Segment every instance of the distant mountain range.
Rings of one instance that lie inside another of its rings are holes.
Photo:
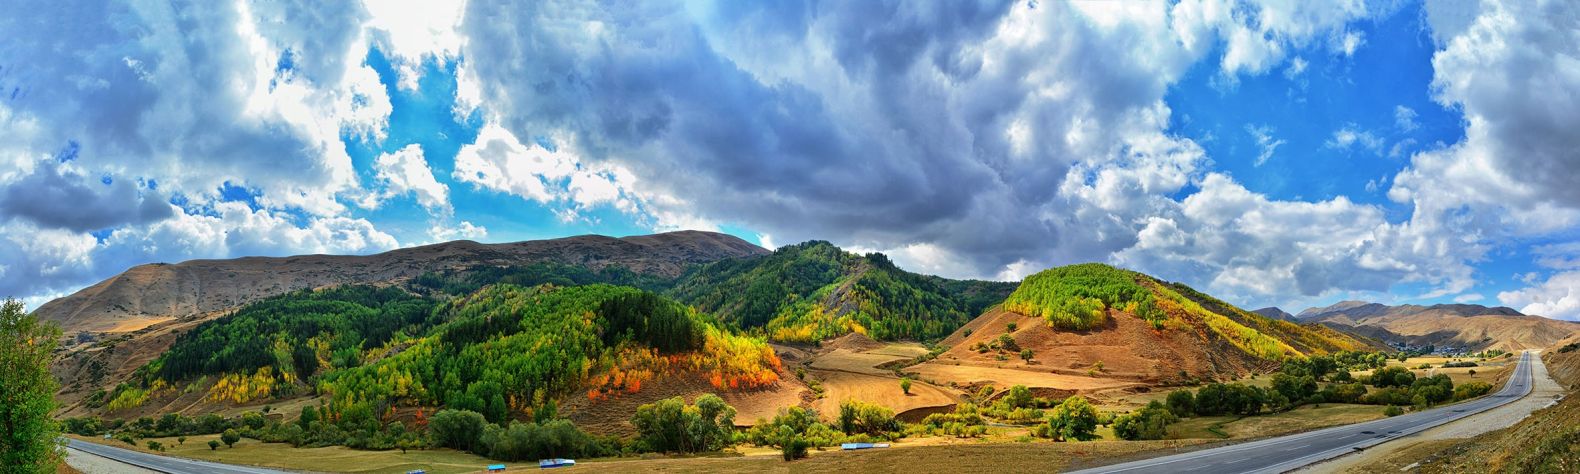
[[[1250,311],[1252,312],[1269,318],[1293,322],[1298,322],[1299,320],[1293,315],[1276,307],[1267,307]]]
[[[1475,351],[1486,349],[1517,350],[1546,348],[1580,330],[1580,324],[1525,314],[1508,307],[1490,307],[1469,304],[1407,305],[1394,306],[1360,301],[1344,301],[1326,307],[1306,309],[1295,316],[1299,321],[1318,323],[1399,345],[1420,346],[1432,345],[1440,349]]]

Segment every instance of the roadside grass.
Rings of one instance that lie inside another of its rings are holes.
[[[208,440],[218,440],[218,435],[194,435],[178,446],[176,438],[150,438],[137,440],[137,451],[152,452],[145,448],[147,441],[156,441],[166,446],[168,451],[155,454],[231,464],[257,466],[303,471],[361,473],[403,473],[416,469],[423,469],[430,473],[441,474],[476,472],[499,462],[450,449],[412,450],[403,455],[399,450],[383,451],[359,451],[340,446],[316,448],[296,448],[284,443],[267,443],[245,438],[229,449],[223,446],[213,451],[207,445]],[[71,436],[76,439],[122,448],[134,448],[119,441],[77,436]]]

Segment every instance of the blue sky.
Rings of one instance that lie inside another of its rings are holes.
[[[0,227],[0,291],[37,305],[142,263],[252,255],[366,253],[453,239],[504,242],[591,233],[621,236],[681,229],[720,230],[768,247],[821,238],[858,251],[882,251],[912,270],[961,278],[1015,279],[1053,265],[1099,260],[1182,281],[1248,307],[1278,305],[1292,311],[1350,298],[1399,303],[1473,302],[1568,319],[1580,318],[1580,191],[1569,185],[1580,164],[1572,123],[1580,123],[1576,6],[1562,2],[1089,2],[715,2],[698,0],[630,5],[427,2],[419,6],[347,2],[327,7],[244,1],[159,5],[96,2],[68,7],[45,3],[0,21],[18,39],[0,48]]]

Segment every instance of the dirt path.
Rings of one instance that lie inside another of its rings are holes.
[[[1551,378],[1540,357],[1532,356],[1532,376],[1533,380],[1532,393],[1526,397],[1509,404],[1393,442],[1381,445],[1362,452],[1342,457],[1326,463],[1316,464],[1295,472],[1341,472],[1352,473],[1397,472],[1397,468],[1383,464],[1397,464],[1399,455],[1409,455],[1408,451],[1421,451],[1414,449],[1428,444],[1441,445],[1443,441],[1470,438],[1514,425],[1535,411],[1555,403],[1566,391]]]

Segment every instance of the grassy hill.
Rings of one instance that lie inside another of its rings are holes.
[[[856,255],[821,240],[783,247],[768,255],[726,259],[692,268],[667,293],[702,310],[719,315],[726,324],[755,331],[777,341],[812,342],[858,331],[878,339],[935,339],[948,334],[988,307],[999,302],[1015,287],[1013,283],[952,280],[903,271],[881,254]]]
[[[938,366],[968,366],[994,370],[1006,368],[1050,374],[1172,383],[1200,377],[1219,378],[1270,370],[1288,358],[1343,352],[1385,350],[1379,343],[1313,324],[1299,324],[1270,318],[1244,310],[1180,284],[1166,282],[1143,274],[1100,264],[1090,263],[1053,268],[1028,277],[999,307],[991,309],[942,341],[950,348],[931,363]],[[953,368],[934,372],[960,372]]]
[[[459,298],[441,300],[419,297],[397,288],[354,287],[283,295],[251,304],[231,316],[210,321],[177,338],[170,350],[138,370],[134,379],[102,397],[103,408],[111,412],[133,410],[152,400],[165,407],[183,399],[191,403],[245,403],[309,394],[323,396],[339,407],[362,406],[378,414],[397,406],[463,408],[483,413],[494,423],[554,409],[560,399],[572,396],[594,398],[641,391],[643,383],[660,377],[685,376],[704,378],[720,391],[761,387],[778,381],[781,366],[773,351],[761,340],[719,329],[713,319],[671,299],[637,288],[599,284],[564,287],[548,284],[530,287],[496,283]]]

